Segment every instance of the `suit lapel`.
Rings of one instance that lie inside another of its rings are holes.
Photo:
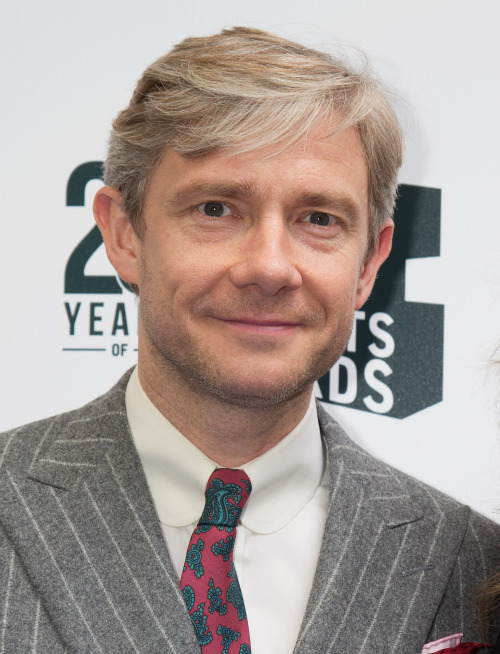
[[[406,478],[358,448],[320,406],[320,421],[328,452],[330,476],[330,501],[321,552],[310,598],[295,650],[296,654],[306,654],[352,652],[368,654],[398,652],[419,654],[427,636],[453,566],[467,524],[468,510],[464,507],[446,512],[440,509],[424,486],[415,481],[411,496],[406,485]]]
[[[122,654],[133,652],[145,654],[161,651],[181,654],[198,649],[193,629],[178,587],[178,581],[169,558],[144,475],[128,429],[124,405],[125,378],[107,395],[72,415],[71,421],[64,415],[51,423],[26,478],[10,478],[5,491],[7,495],[6,506],[13,506],[11,522],[7,513],[6,527],[31,581],[38,591],[53,623],[64,642],[72,645],[72,651],[85,653],[118,651]]]

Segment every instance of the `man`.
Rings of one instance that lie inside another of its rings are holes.
[[[107,185],[97,193],[94,209],[110,261],[139,296],[139,366],[107,394],[81,409],[7,433],[0,442],[1,524],[0,559],[1,591],[0,652],[141,652],[225,652],[264,654],[350,652],[419,654],[425,642],[460,632],[477,640],[472,591],[489,572],[498,543],[498,527],[439,493],[381,463],[357,447],[312,399],[312,383],[331,368],[347,344],[355,310],[362,306],[391,247],[396,176],[401,162],[401,135],[397,120],[378,84],[366,74],[354,72],[337,59],[256,30],[236,28],[211,37],[186,39],[145,71],[128,107],[115,119],[105,171]],[[204,575],[203,558],[209,549],[233,566]],[[219,510],[235,514],[233,523],[210,523],[207,516]],[[233,496],[210,508],[214,496],[236,486]],[[237,607],[236,629],[222,622]],[[230,483],[223,480],[218,465],[237,477]],[[204,537],[210,532],[221,538],[209,547]],[[224,577],[236,585],[223,591]]]

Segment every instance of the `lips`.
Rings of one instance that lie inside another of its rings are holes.
[[[295,331],[304,324],[287,319],[279,318],[266,319],[251,317],[243,317],[239,316],[228,318],[215,318],[220,323],[231,333],[245,337],[273,338],[282,337],[297,332]]]
[[[289,329],[317,325],[325,318],[320,307],[311,306],[303,302],[285,301],[281,298],[268,299],[265,303],[257,303],[241,298],[232,302],[226,300],[218,301],[211,297],[205,297],[193,306],[193,313],[201,319],[210,319],[231,325],[257,329]]]
[[[261,319],[253,317],[225,317],[216,319],[226,322],[245,325],[249,325],[259,327],[296,327],[304,323],[297,321],[292,321],[288,319],[278,318],[271,318]]]

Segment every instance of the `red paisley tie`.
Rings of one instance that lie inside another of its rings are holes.
[[[208,481],[205,493],[206,501],[204,511],[192,536],[188,548],[180,586],[203,654],[251,654],[249,630],[243,598],[233,561],[233,550],[239,518],[251,492],[251,482],[242,470],[219,468],[214,471]]]

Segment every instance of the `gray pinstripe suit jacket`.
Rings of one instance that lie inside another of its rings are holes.
[[[0,435],[0,654],[61,654],[65,652],[115,654],[193,654],[199,651],[144,476],[128,430],[124,401],[127,374],[110,392],[81,409]],[[474,625],[473,590],[489,571],[499,549],[499,527],[454,501],[378,461],[352,443],[335,422],[320,408],[321,426],[329,454],[331,494],[323,546],[311,594],[295,652],[302,654],[385,654],[392,653],[419,654],[424,642],[464,630],[467,639],[479,637]],[[275,579],[272,583],[287,583],[287,579]]]

